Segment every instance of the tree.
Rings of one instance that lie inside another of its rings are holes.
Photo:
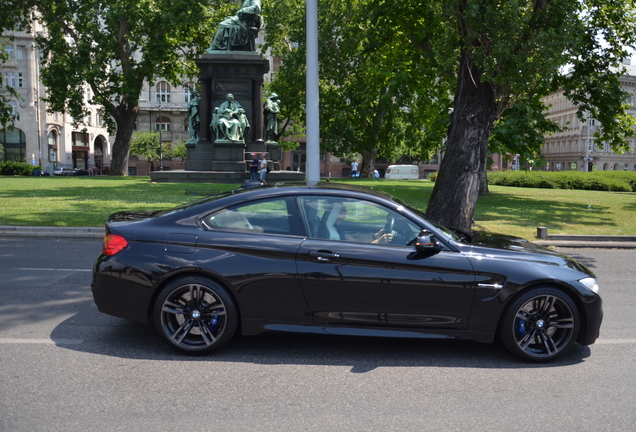
[[[488,0],[394,0],[364,1],[324,0],[319,5],[321,135],[324,147],[342,153],[361,152],[367,161],[375,155],[419,153],[410,144],[417,146],[422,155],[446,138],[442,149],[445,153],[427,212],[430,219],[469,233],[478,196],[484,189],[489,149],[519,154],[528,159],[534,159],[543,141],[543,134],[557,127],[541,117],[545,109],[540,98],[561,88],[570,99],[581,106],[581,118],[589,113],[604,126],[597,132],[597,139],[608,141],[615,150],[627,149],[627,137],[634,135],[634,120],[625,113],[625,93],[620,89],[621,61],[627,54],[625,47],[633,44],[635,35],[634,7],[632,0],[514,0],[503,2]],[[304,9],[301,1],[281,0],[267,16],[267,39],[275,54],[281,56],[283,65],[271,87],[293,103],[284,106],[283,114],[301,118],[304,90]],[[496,126],[499,130],[490,141],[491,133]]]
[[[173,146],[172,151],[172,158],[174,159],[178,159],[182,161],[185,161],[187,156],[187,148],[184,142],[177,140],[176,145]]]
[[[148,161],[148,170],[150,171],[154,170],[154,161],[160,160],[162,156],[166,157],[168,152],[164,153],[164,150],[160,144],[159,138],[159,134],[154,132],[139,132],[132,135],[130,150],[131,155],[141,156]]]
[[[405,35],[387,27],[372,14],[375,2],[370,0],[326,0],[319,2],[320,118],[322,148],[334,154],[343,155],[354,153],[362,153],[361,176],[372,176],[376,156],[395,160],[405,156],[412,158],[428,158],[429,152],[438,146],[445,131],[445,124],[430,114],[431,105],[426,101],[443,96],[448,90],[442,86],[435,86],[436,77],[420,63],[417,51],[405,52],[401,47],[409,42]],[[305,41],[304,2],[299,0],[283,0],[270,3],[264,10],[266,29],[266,47],[271,48],[274,55],[281,57],[282,65],[270,87],[282,100],[281,116],[293,118],[295,124],[303,124],[305,112]]]
[[[2,130],[19,118],[15,113],[13,107],[10,102],[13,100],[18,101],[22,99],[21,97],[13,87],[5,84],[4,79],[0,83],[0,130]],[[5,30],[14,29],[17,25],[21,23],[20,14],[10,13],[4,14],[3,8],[3,16],[0,20],[0,66],[10,58],[5,49],[7,41],[2,36]]]
[[[12,86],[5,86],[3,81],[0,81],[0,130],[2,130],[14,122],[17,118],[10,102],[14,99],[19,101],[20,96]],[[8,57],[4,49],[4,45],[0,43],[0,66]],[[0,150],[4,150],[3,149],[0,143]]]
[[[204,0],[113,0],[105,3],[88,0],[42,0],[23,3],[25,8],[35,10],[34,16],[47,30],[37,37],[37,43],[43,54],[42,59],[41,80],[47,87],[48,109],[53,112],[67,112],[75,119],[83,119],[87,114],[86,101],[103,107],[109,129],[115,132],[110,171],[110,175],[127,175],[127,164],[134,126],[139,110],[139,97],[144,81],[154,82],[159,76],[178,84],[184,77],[197,75],[193,60],[208,46],[218,21],[237,5],[226,2],[211,2]]]
[[[525,103],[527,119],[537,119],[544,107],[538,102],[540,97],[561,88],[570,99],[581,106],[580,117],[589,111],[604,126],[598,132],[598,138],[610,142],[613,149],[627,149],[626,137],[634,135],[633,120],[625,112],[625,94],[620,88],[618,79],[622,72],[619,66],[627,54],[625,47],[633,44],[635,32],[634,8],[631,0],[514,0],[503,2],[480,0],[432,1],[428,2],[383,0],[378,3],[378,14],[388,18],[395,28],[406,33],[416,49],[433,65],[446,65],[438,71],[441,80],[454,79],[452,113],[443,161],[427,210],[427,217],[461,231],[470,232],[475,208],[486,166],[489,139],[493,128],[509,109],[524,112],[518,103]],[[509,115],[500,125],[511,124]],[[520,128],[530,130],[527,123]]]

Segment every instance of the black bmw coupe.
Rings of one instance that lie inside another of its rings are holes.
[[[173,348],[185,354],[207,354],[226,344],[237,332],[247,336],[270,331],[418,338],[460,338],[492,343],[497,337],[513,354],[527,361],[544,362],[565,354],[576,343],[588,346],[597,340],[603,315],[595,274],[575,260],[522,239],[492,234],[465,235],[428,221],[423,214],[384,192],[329,183],[320,183],[316,186],[278,185],[239,190],[203,199],[165,211],[115,213],[106,223],[103,251],[95,263],[92,290],[95,302],[101,312],[142,323],[153,323],[161,337]]]

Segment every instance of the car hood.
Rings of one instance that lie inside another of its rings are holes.
[[[571,268],[593,276],[593,272],[577,261],[563,254],[520,238],[499,234],[476,232],[469,243],[461,243],[459,248],[464,254],[475,256],[487,256],[495,258],[518,260],[540,264],[556,265]]]

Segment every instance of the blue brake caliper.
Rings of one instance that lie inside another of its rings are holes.
[[[208,323],[208,327],[211,332],[215,332],[218,328],[220,324],[220,320],[218,316],[215,316],[211,318]]]
[[[525,320],[517,319],[515,327],[515,331],[516,335],[515,335],[517,339],[521,339],[526,335],[527,331],[527,325],[526,327],[527,322]]]

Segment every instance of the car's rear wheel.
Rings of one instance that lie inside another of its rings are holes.
[[[153,317],[155,325],[163,339],[173,348],[182,353],[193,355],[202,355],[210,353],[224,345],[231,339],[235,332],[238,324],[238,310],[232,296],[220,285],[206,278],[194,276],[176,280],[167,285],[160,294],[155,304]]]
[[[545,287],[532,289],[523,294],[510,305],[504,313],[499,333],[500,340],[514,355],[525,360],[535,362],[543,362],[552,360],[563,355],[571,349],[577,338],[580,326],[579,314],[576,305],[568,295],[558,289]]]

